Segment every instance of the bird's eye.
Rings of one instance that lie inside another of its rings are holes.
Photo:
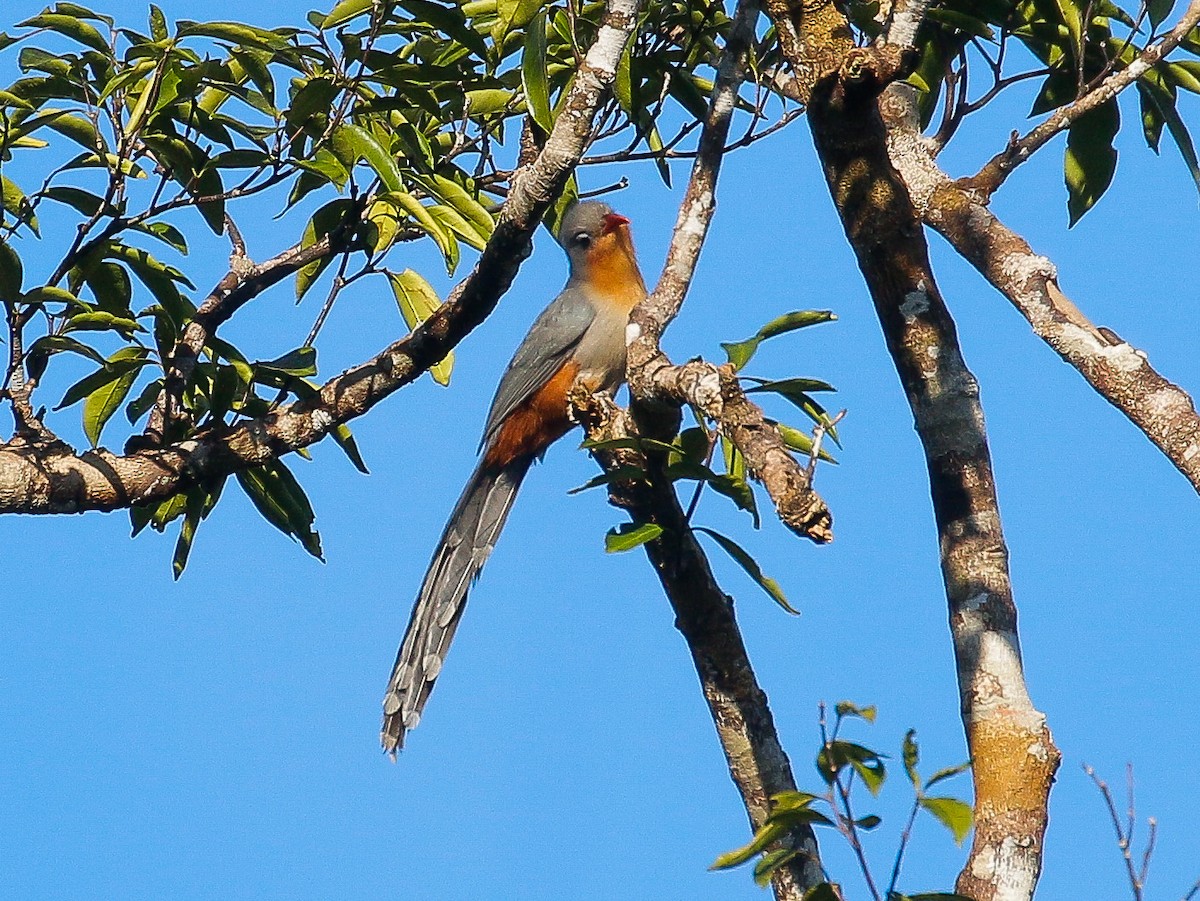
[[[591,243],[591,236],[586,232],[579,232],[572,237],[572,242],[576,247],[587,248]]]

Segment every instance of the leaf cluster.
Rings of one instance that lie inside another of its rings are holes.
[[[971,805],[954,797],[928,795],[931,788],[970,769],[970,763],[944,768],[923,780],[918,773],[919,750],[913,729],[905,735],[901,748],[902,766],[913,788],[914,798],[908,819],[899,837],[899,846],[887,888],[880,893],[859,839],[859,833],[879,828],[883,819],[875,814],[863,816],[853,813],[852,798],[856,780],[865,786],[873,798],[879,795],[887,779],[886,755],[863,745],[838,738],[844,722],[850,718],[873,724],[878,710],[873,706],[860,706],[844,700],[835,706],[833,730],[827,730],[824,707],[821,716],[821,743],[814,765],[826,788],[819,793],[790,790],[771,797],[771,812],[748,844],[719,856],[710,868],[727,870],[758,858],[754,868],[755,883],[765,887],[777,870],[804,852],[790,839],[796,829],[818,826],[836,830],[854,850],[869,890],[877,901],[964,901],[958,895],[943,893],[903,894],[896,889],[901,866],[917,813],[923,809],[948,829],[959,845],[964,841],[972,825]],[[840,890],[826,875],[826,881],[805,893],[806,901],[840,901]]]

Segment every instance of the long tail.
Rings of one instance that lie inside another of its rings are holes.
[[[490,555],[533,457],[521,456],[499,469],[481,462],[471,477],[446,526],[419,593],[385,694],[381,742],[385,751],[393,755],[403,746],[406,731],[415,727],[442,666],[465,605],[469,587]]]

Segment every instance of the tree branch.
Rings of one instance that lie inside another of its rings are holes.
[[[1108,330],[1095,326],[1059,288],[1056,266],[1003,224],[986,205],[986,199],[951,179],[938,166],[909,113],[910,105],[899,88],[885,98],[882,109],[889,126],[890,155],[909,188],[914,202],[925,222],[936,230],[1029,320],[1034,332],[1073,366],[1100,395],[1129,418],[1166,456],[1196,490],[1200,492],[1200,420],[1190,395],[1158,373],[1144,354]]]
[[[1100,84],[1073,102],[1057,109],[1050,117],[1023,136],[1012,140],[1005,149],[992,158],[976,175],[964,180],[964,186],[980,192],[986,198],[1001,186],[1011,172],[1059,133],[1067,129],[1082,116],[1112,99],[1119,93],[1130,86],[1174,49],[1200,22],[1200,0],[1192,0],[1176,25],[1156,43],[1145,48],[1129,65],[1105,78]]]
[[[628,337],[628,375],[631,393],[639,416],[647,416],[655,406],[690,404],[715,421],[724,435],[742,451],[753,474],[767,489],[783,522],[798,534],[822,543],[831,539],[831,514],[821,498],[812,490],[810,477],[789,451],[775,428],[766,423],[760,410],[742,392],[731,369],[695,361],[676,368],[658,346],[663,332],[679,312],[691,282],[716,205],[715,189],[741,78],[741,59],[752,37],[759,9],[748,0],[740,2],[722,59],[687,190],[681,205],[663,269],[654,292],[632,312]]]
[[[866,282],[913,415],[927,461],[957,665],[964,726],[974,764],[976,835],[969,862],[958,879],[957,891],[979,901],[1031,899],[1040,869],[1048,792],[1059,758],[1042,716],[1031,703],[1024,683],[1010,577],[978,387],[961,356],[954,325],[935,282],[920,220],[907,188],[889,160],[886,129],[877,109],[878,97],[904,67],[903,47],[847,48],[843,23],[832,21],[828,5],[813,19],[811,8],[768,1],[781,37],[787,30],[801,39],[782,43],[786,60],[810,80],[808,118],[832,197]]]
[[[651,473],[649,480],[625,481],[611,485],[610,500],[614,505],[628,510],[636,521],[657,523],[665,530],[659,538],[646,544],[646,552],[676,615],[676,626],[687,642],[733,780],[745,804],[752,830],[758,831],[771,811],[770,797],[796,788],[790,762],[780,743],[766,695],[759,686],[738,627],[731,598],[722,591],[692,531],[670,481],[662,472],[662,461],[648,461],[637,450],[598,451],[596,455],[608,472],[627,465]],[[773,874],[772,885],[777,901],[801,901],[807,889],[823,881],[815,835],[807,825],[796,828],[780,846],[797,850],[799,854]],[[637,434],[630,417],[609,399],[578,392],[572,396],[573,409],[592,439],[603,441]]]
[[[561,190],[585,149],[593,116],[614,77],[623,48],[636,26],[641,0],[610,0],[603,22],[542,152],[532,163],[518,170],[494,231],[472,272],[456,287],[444,304],[410,336],[394,343],[368,361],[326,382],[317,394],[262,417],[231,426],[216,425],[187,440],[120,456],[102,449],[77,455],[65,444],[55,441],[0,447],[0,512],[57,513],[107,510],[163,499],[204,480],[257,465],[317,442],[338,425],[359,416],[438,362],[493,310],[531,249],[531,239],[545,210]],[[279,264],[270,275],[278,281],[290,264]],[[227,296],[219,304],[223,316],[233,308]]]
[[[680,407],[687,403],[715,422],[722,433],[741,450],[752,473],[766,486],[783,521],[797,533],[823,542],[831,537],[829,511],[812,490],[810,476],[789,453],[776,429],[764,421],[761,411],[744,396],[731,367],[718,368],[699,360],[674,368],[658,346],[663,331],[679,311],[691,281],[715,207],[715,188],[742,76],[742,60],[754,36],[758,15],[758,0],[739,0],[718,71],[691,175],[660,279],[654,292],[632,312],[627,338],[632,417],[627,417],[612,404],[576,395],[573,407],[592,438],[619,437],[632,433],[670,438],[678,429]],[[598,453],[607,471],[636,461],[651,475],[648,481],[617,484],[609,495],[615,504],[628,508],[636,521],[658,523],[665,531],[645,548],[676,614],[676,625],[686,639],[735,784],[741,794],[753,831],[765,824],[772,795],[796,789],[790,763],[780,744],[765,695],[757,682],[736,622],[731,600],[720,590],[660,460],[645,460],[634,450]],[[823,881],[815,836],[808,825],[795,829],[783,846],[800,852],[771,876],[777,901],[801,901],[807,889]]]

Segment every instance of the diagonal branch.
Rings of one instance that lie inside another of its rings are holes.
[[[628,510],[635,521],[655,523],[663,528],[662,536],[646,544],[646,552],[676,615],[676,625],[687,643],[734,782],[741,794],[753,831],[763,826],[771,811],[771,796],[797,788],[789,759],[782,748],[766,696],[759,685],[737,624],[732,599],[721,590],[662,466],[646,460],[638,450],[596,451],[606,471],[629,467],[653,474],[648,479],[613,483],[609,490],[612,504]],[[807,889],[823,881],[815,835],[808,826],[800,826],[779,844],[798,853],[789,863],[773,872],[772,885],[777,901],[801,901]],[[631,417],[606,397],[593,397],[581,391],[572,397],[573,409],[593,441],[607,441],[637,434]]]
[[[742,78],[742,61],[754,36],[759,13],[758,0],[739,0],[718,70],[691,175],[656,291],[632,312],[627,337],[632,416],[586,396],[573,398],[573,409],[594,439],[638,434],[669,438],[678,430],[680,407],[690,405],[712,420],[742,452],[752,473],[766,486],[783,521],[798,534],[820,541],[830,540],[829,511],[811,488],[811,476],[789,453],[776,429],[764,421],[761,411],[744,396],[731,367],[718,368],[698,360],[675,368],[659,349],[659,338],[681,307],[693,275],[715,207],[715,187]],[[606,471],[633,462],[652,474],[648,480],[615,484],[609,496],[616,505],[628,508],[636,521],[658,523],[665,531],[645,548],[676,614],[676,624],[687,643],[724,752],[754,831],[762,826],[771,812],[771,796],[796,789],[790,762],[782,749],[765,695],[758,684],[738,628],[732,604],[716,582],[660,460],[646,460],[634,451],[598,452]],[[777,901],[799,901],[822,877],[815,836],[808,826],[796,828],[781,846],[798,853],[772,873],[772,885]]]
[[[1200,0],[1192,0],[1176,25],[1157,42],[1145,48],[1129,65],[1107,77],[1096,87],[1073,102],[1057,109],[1050,117],[1023,136],[1012,140],[1005,149],[992,158],[976,175],[965,180],[966,186],[989,196],[1003,184],[1011,172],[1059,133],[1067,129],[1082,116],[1112,99],[1119,93],[1132,85],[1183,41],[1200,24]]]
[[[102,449],[77,455],[62,442],[0,447],[0,512],[55,513],[107,510],[164,499],[198,482],[263,463],[318,441],[337,426],[364,413],[435,364],[488,316],[511,284],[522,261],[530,254],[532,235],[580,159],[590,133],[592,120],[614,77],[623,50],[636,25],[642,0],[610,0],[605,17],[542,152],[514,175],[513,184],[494,231],[472,272],[456,287],[447,300],[421,327],[360,365],[326,382],[313,397],[291,404],[261,418],[205,430],[190,439],[121,456]],[[273,271],[272,278],[296,260]]]
[[[890,158],[903,175],[919,214],[1017,308],[1041,338],[1078,371],[1098,393],[1130,419],[1155,444],[1196,489],[1200,492],[1200,420],[1190,395],[1154,370],[1147,357],[1108,329],[1096,327],[1060,289],[1056,267],[995,216],[986,205],[986,198],[966,189],[940,169],[908,114],[909,104],[898,90],[886,97],[882,108],[889,125]]]

